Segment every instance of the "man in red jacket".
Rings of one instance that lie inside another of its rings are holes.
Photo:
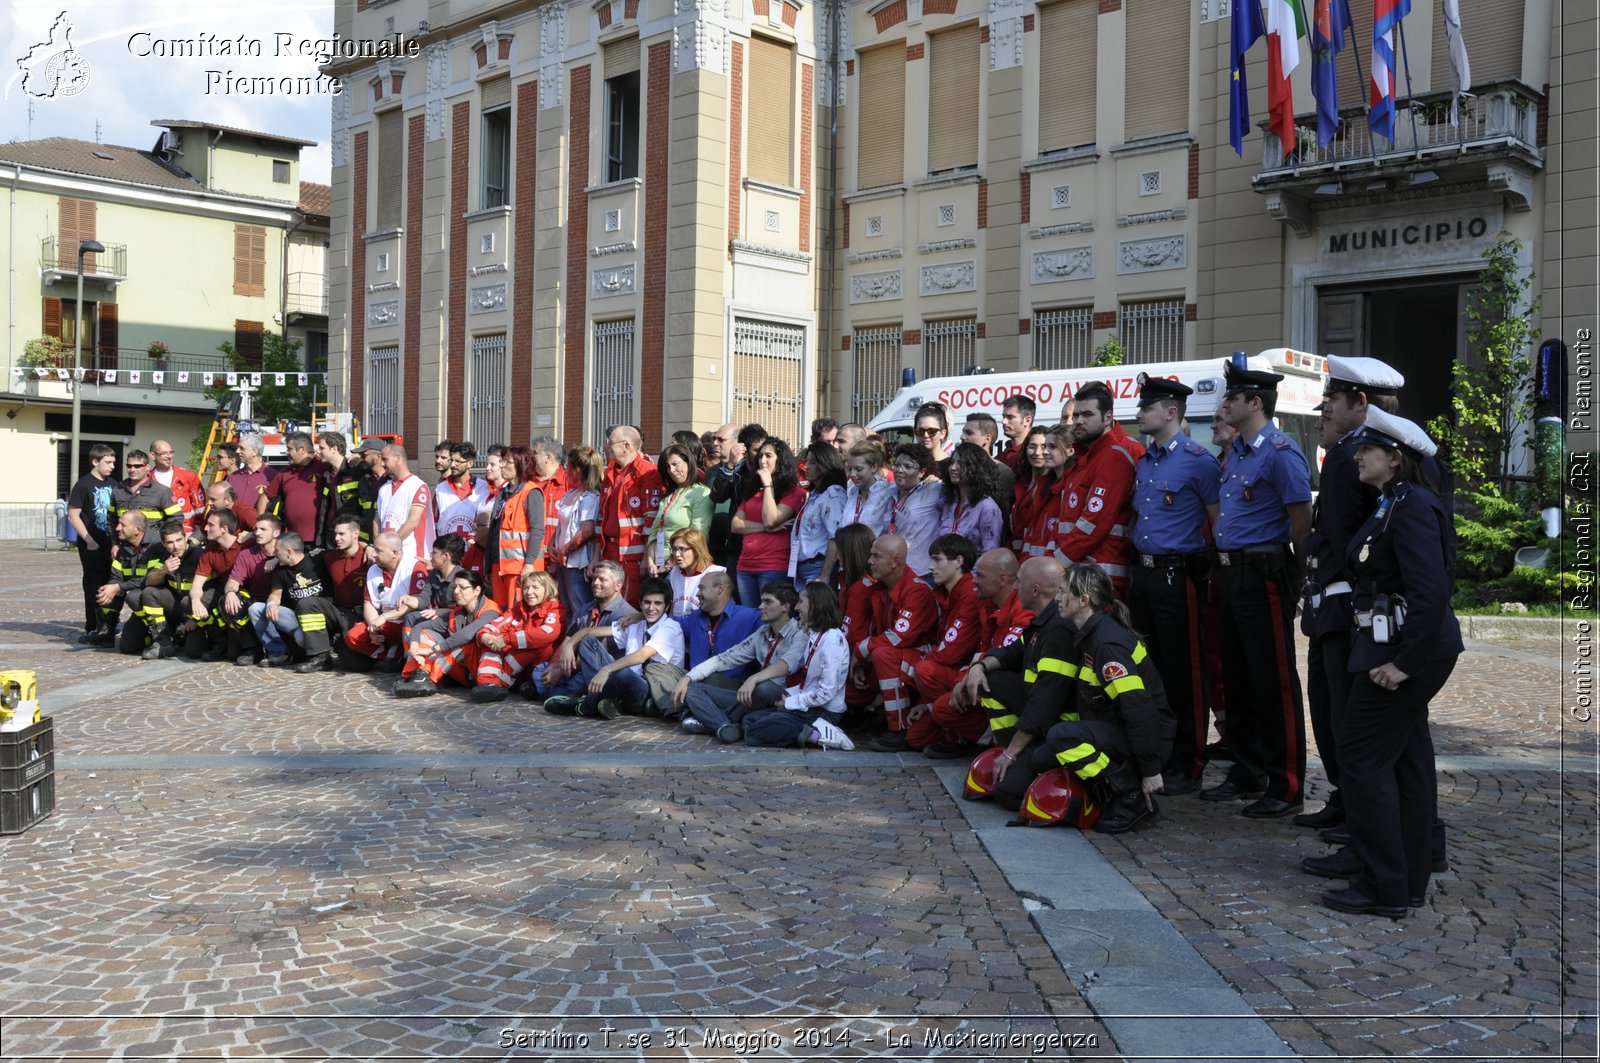
[[[190,534],[196,531],[196,522],[205,507],[205,494],[197,474],[174,464],[174,450],[172,442],[158,438],[150,443],[151,478],[170,489],[174,501],[180,505],[185,533]]]
[[[878,752],[898,752],[909,748],[905,732],[911,701],[909,668],[924,654],[937,635],[938,605],[931,588],[907,567],[907,544],[901,536],[891,533],[877,537],[868,556],[868,571],[877,582],[888,589],[885,627],[880,634],[859,640],[852,648],[855,655],[868,661],[883,698],[887,731],[869,745]]]
[[[620,563],[625,574],[622,596],[632,604],[637,604],[640,587],[640,570],[647,544],[646,528],[658,505],[661,488],[658,470],[642,453],[642,437],[634,426],[623,425],[613,428],[608,436],[607,447],[611,460],[604,475],[600,498],[600,533],[602,541],[602,558]]]
[[[957,534],[945,534],[934,540],[929,549],[936,598],[941,609],[936,634],[937,641],[930,651],[907,665],[914,685],[913,700],[917,703],[910,713],[912,719],[906,735],[909,749],[920,750],[943,737],[943,728],[931,720],[930,704],[950,691],[961,678],[975,651],[981,649],[984,604],[976,589],[972,572],[978,556],[972,540]]]
[[[1096,381],[1081,388],[1073,398],[1072,419],[1075,459],[1064,471],[1061,489],[1062,501],[1057,523],[1055,556],[1064,567],[1077,562],[1097,563],[1107,573],[1119,598],[1126,599],[1131,573],[1130,564],[1133,554],[1130,532],[1136,466],[1145,448],[1126,434],[1113,418],[1113,397],[1107,385]]]

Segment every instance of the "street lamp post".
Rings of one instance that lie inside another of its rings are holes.
[[[75,480],[83,471],[78,468],[80,443],[81,395],[83,379],[82,349],[84,257],[90,253],[104,253],[105,247],[96,240],[86,240],[79,243],[77,255],[77,286],[75,312],[74,370],[72,388],[71,432],[69,458],[70,479]]]

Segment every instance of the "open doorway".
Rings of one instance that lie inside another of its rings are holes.
[[[1456,360],[1466,357],[1466,299],[1476,278],[1468,274],[1386,282],[1381,286],[1321,287],[1318,294],[1318,353],[1371,356],[1390,364],[1407,378],[1401,398],[1403,415],[1421,424],[1448,411],[1450,378]]]

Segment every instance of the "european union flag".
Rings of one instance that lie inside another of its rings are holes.
[[[1248,94],[1244,67],[1246,51],[1265,34],[1264,21],[1258,0],[1236,0],[1231,18],[1230,93],[1230,141],[1237,154],[1242,157],[1242,143],[1250,124]]]
[[[1345,46],[1345,33],[1352,25],[1347,0],[1316,0],[1311,39],[1312,62],[1311,87],[1317,102],[1318,126],[1318,145],[1325,148],[1335,135],[1340,124],[1336,64],[1337,55]]]

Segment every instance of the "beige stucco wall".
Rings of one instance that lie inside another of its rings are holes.
[[[58,445],[45,429],[45,407],[38,404],[17,408],[16,418],[0,418],[0,452],[7,456],[0,464],[0,502],[21,504],[48,503],[57,497],[57,463]],[[116,441],[129,440],[125,449],[147,449],[152,439],[164,438],[173,443],[178,462],[187,466],[189,450],[195,438],[203,438],[210,426],[209,418],[165,412],[143,411],[131,408],[95,409],[88,412],[135,418],[135,432]],[[88,442],[100,441],[102,437],[86,430],[81,437]],[[48,412],[64,412],[57,407]]]

